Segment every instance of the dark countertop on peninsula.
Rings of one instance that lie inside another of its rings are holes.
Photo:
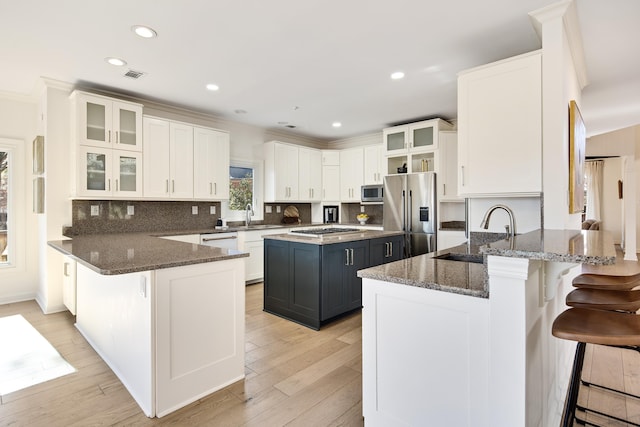
[[[609,233],[601,231],[563,230],[538,230],[516,236],[513,240],[504,239],[487,243],[482,240],[483,235],[489,235],[493,233],[472,233],[471,245],[465,244],[433,253],[426,254],[358,271],[360,277],[484,298],[489,298],[489,291],[486,264],[489,255],[581,264],[607,265],[615,263],[616,257],[613,239]],[[484,264],[437,259],[433,257],[448,253],[484,254]]]
[[[249,257],[248,253],[230,249],[224,249],[164,239],[159,238],[164,235],[189,234],[184,232],[178,233],[164,232],[159,233],[94,234],[90,235],[74,236],[72,240],[50,241],[49,246],[71,257],[92,270],[104,275],[113,275],[152,270],[202,263],[213,262],[242,257]]]

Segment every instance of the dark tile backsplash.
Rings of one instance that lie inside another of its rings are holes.
[[[131,232],[186,230],[213,228],[220,215],[221,206],[219,202],[169,201],[125,201],[115,200],[107,201],[85,200],[72,200],[72,228],[67,234],[74,235]],[[99,206],[99,216],[91,216],[91,206]],[[134,215],[127,215],[127,206],[134,206]],[[192,206],[198,206],[198,214],[192,214]],[[216,214],[210,214],[210,206],[215,206]]]

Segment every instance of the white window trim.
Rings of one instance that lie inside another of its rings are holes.
[[[254,214],[252,217],[252,221],[260,221],[264,219],[263,184],[263,162],[261,161],[250,160],[235,158],[230,158],[230,166],[252,168],[253,170],[253,179],[254,189],[252,206]],[[221,218],[225,219],[228,221],[245,221],[245,211],[234,211],[229,209],[229,201],[221,201]]]
[[[29,198],[26,194],[24,182],[24,149],[25,143],[20,140],[0,138],[0,151],[4,151],[9,153],[9,169],[8,174],[9,186],[7,202],[8,219],[7,226],[7,242],[9,249],[7,263],[0,263],[0,270],[15,269],[23,265],[25,260],[25,249],[24,244],[18,246],[17,235],[25,236],[25,222],[24,220],[26,213],[25,207]],[[22,195],[22,199],[19,204],[18,195]],[[26,238],[22,241],[26,244]]]

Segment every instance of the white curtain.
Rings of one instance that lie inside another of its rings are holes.
[[[585,169],[587,193],[586,219],[590,219],[601,220],[601,205],[602,195],[604,162],[600,160],[595,161],[587,161],[585,164]]]

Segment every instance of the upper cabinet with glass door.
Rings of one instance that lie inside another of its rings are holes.
[[[432,119],[414,123],[387,128],[383,129],[384,149],[385,156],[396,156],[400,154],[426,152],[438,149],[438,136],[440,131],[453,129],[452,125],[445,121],[440,119]]]
[[[75,91],[71,96],[75,110],[75,115],[77,126],[76,130],[78,143],[84,145],[142,152],[142,105],[123,101],[79,91]]]

